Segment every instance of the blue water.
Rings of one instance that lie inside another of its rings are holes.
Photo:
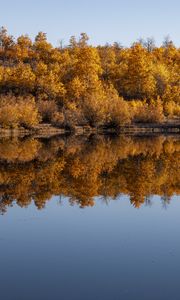
[[[122,196],[116,200],[110,200],[107,205],[100,198],[96,199],[95,206],[82,209],[77,206],[71,206],[67,200],[63,198],[61,203],[58,197],[54,197],[48,202],[43,210],[39,210],[32,204],[25,208],[19,207],[15,204],[9,208],[7,213],[0,217],[0,300],[52,300],[56,299],[65,300],[127,300],[131,299],[148,300],[180,300],[180,196],[174,196],[169,204],[165,208],[159,196],[153,197],[151,206],[143,205],[138,210],[130,204],[128,196]]]

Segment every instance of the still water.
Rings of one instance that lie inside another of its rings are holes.
[[[180,176],[180,139],[176,137],[159,137],[65,137],[50,139],[4,139],[0,140],[0,253],[0,299],[7,300],[49,300],[53,299],[72,300],[102,300],[155,299],[159,300],[180,299]]]

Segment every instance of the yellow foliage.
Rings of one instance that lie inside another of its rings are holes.
[[[18,127],[19,123],[19,115],[17,103],[16,105],[7,104],[6,106],[1,106],[0,111],[0,125],[5,128],[10,128],[8,127],[14,128]]]
[[[26,65],[22,63],[20,63],[15,66],[11,68],[9,67],[4,67],[3,74],[3,80],[1,83],[1,85],[6,87],[6,89],[11,89],[11,90],[15,89],[19,91],[20,93],[23,89],[24,90],[27,92],[31,92],[33,89],[35,81],[35,75],[32,70],[30,65]]]
[[[13,99],[15,98],[11,97],[8,97],[8,96],[0,99],[0,122],[1,126],[7,128],[12,127],[10,128],[15,128],[19,126],[30,127],[32,127],[38,124],[41,119],[39,115],[33,98],[28,98],[24,100],[22,97]]]
[[[163,106],[161,101],[159,98],[155,101],[151,100],[150,104],[147,103],[138,105],[134,107],[134,120],[137,122],[160,123],[164,121],[164,117]]]
[[[43,121],[53,122],[57,119],[57,124],[61,124],[64,117],[63,125],[73,127],[79,124],[111,126],[119,126],[134,120],[139,121],[149,121],[160,122],[164,119],[163,112],[167,118],[179,117],[180,103],[180,49],[175,47],[172,42],[167,41],[160,47],[155,47],[150,39],[145,43],[135,43],[129,48],[124,48],[117,44],[94,47],[88,44],[88,37],[85,33],[81,34],[79,39],[71,37],[69,46],[57,48],[49,43],[45,33],[39,31],[34,42],[26,35],[14,39],[5,28],[1,28],[0,33],[0,96],[14,95],[10,103],[1,107],[1,125],[15,127],[20,125],[31,126],[40,120],[37,110],[37,106]],[[17,98],[23,95],[23,99],[17,109]],[[29,96],[34,97],[33,104],[28,102]],[[20,105],[23,112],[20,113]]]
[[[99,125],[103,125],[119,127],[119,126],[130,122],[130,114],[128,108],[128,104],[123,100],[124,99],[119,97],[115,89],[111,86],[107,87],[105,85],[104,89],[103,87],[97,91],[91,94],[87,95],[86,99],[87,100],[82,103],[82,110],[86,118],[90,124],[91,125],[95,126]]]
[[[134,44],[131,49],[130,48],[128,54],[125,60],[126,67],[121,75],[120,87],[121,91],[125,94],[127,98],[134,98],[139,99],[148,98],[153,96],[155,91],[155,79],[153,75],[153,66],[151,58],[149,56],[151,55],[139,44]]]

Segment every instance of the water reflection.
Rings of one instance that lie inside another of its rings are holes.
[[[95,201],[95,196],[100,196],[104,201],[115,200],[122,194],[128,194],[131,203],[138,208],[145,202],[151,206],[151,196],[155,194],[161,196],[164,206],[170,202],[172,195],[176,194],[180,194],[180,170],[179,166],[180,160],[180,139],[177,137],[166,137],[162,136],[152,137],[132,137],[122,136],[118,137],[96,136],[81,136],[77,137],[76,136],[47,139],[28,138],[24,139],[0,139],[0,213],[6,213],[8,206],[12,206],[14,201],[22,207],[28,206],[33,200],[38,209],[43,208],[48,200],[54,195],[63,195],[68,197],[70,204],[77,204],[81,207],[93,206]]]

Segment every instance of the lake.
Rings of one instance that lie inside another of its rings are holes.
[[[180,290],[179,278],[180,274],[180,141],[179,135],[169,136],[73,136],[69,135],[51,138],[0,138],[0,276],[0,295],[2,300],[49,300],[53,299],[70,300],[102,300],[125,300],[136,299],[179,300]]]

